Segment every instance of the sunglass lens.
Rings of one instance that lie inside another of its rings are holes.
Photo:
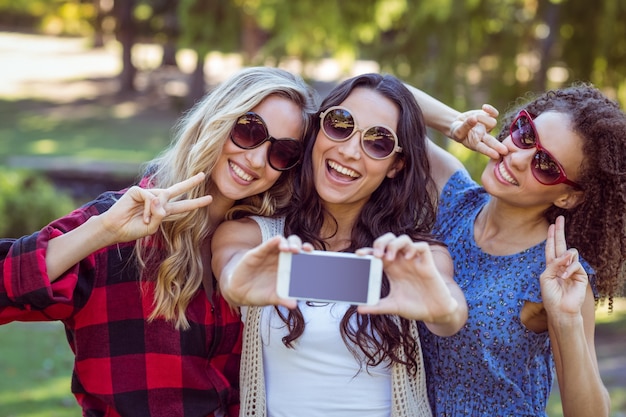
[[[267,129],[262,119],[261,119],[255,114],[249,113],[240,117],[235,124],[232,131],[232,139],[235,144],[245,149],[251,149],[261,145],[268,136]]]
[[[322,122],[324,131],[331,139],[338,140],[343,140],[349,137],[354,130],[354,120],[350,112],[344,109],[333,109],[328,112],[325,115]]]
[[[562,174],[561,170],[558,164],[550,155],[543,151],[539,150],[534,154],[534,159],[531,166],[532,166],[533,172],[538,181],[546,185],[550,185],[556,183],[561,178]]]
[[[532,123],[525,115],[520,115],[513,124],[511,131],[511,135],[513,143],[518,147],[524,149],[528,149],[534,147],[536,143],[536,137]]]
[[[373,158],[380,159],[387,157],[393,152],[396,146],[396,141],[394,135],[387,128],[380,126],[373,127],[364,132],[362,141],[364,150]]]
[[[294,167],[301,159],[303,149],[302,144],[300,141],[289,139],[280,139],[275,141],[271,144],[268,156],[269,162],[271,166],[278,170],[286,170]]]

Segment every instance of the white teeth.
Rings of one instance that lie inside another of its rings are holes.
[[[507,171],[505,170],[503,162],[501,161],[498,165],[498,170],[500,174],[505,180],[514,185],[519,185],[517,181],[515,181],[515,179],[509,175]]]
[[[254,178],[241,169],[240,167],[231,162],[229,162],[229,164],[234,173],[243,180],[249,182],[253,180]]]
[[[328,163],[329,167],[342,174],[353,178],[358,178],[360,175],[356,172],[343,166],[338,164],[333,161],[328,161]]]

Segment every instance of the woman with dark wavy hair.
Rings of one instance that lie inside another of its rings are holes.
[[[476,122],[498,116],[494,108],[484,107],[486,113],[472,112],[460,114],[435,101],[425,104],[432,113],[438,115],[437,128],[451,127],[449,136],[492,157],[481,176],[482,187],[475,183],[459,161],[441,148],[430,146],[429,159],[440,194],[438,220],[435,229],[447,245],[454,260],[456,281],[464,291],[469,307],[469,318],[460,332],[444,339],[421,326],[421,332],[431,403],[435,416],[545,416],[555,368],[564,415],[569,417],[609,416],[610,399],[600,377],[594,344],[595,308],[597,299],[608,299],[610,308],[613,296],[618,296],[624,283],[626,259],[626,116],[617,104],[590,85],[578,84],[567,88],[549,91],[523,103],[505,117],[498,139],[483,134],[486,130]]]
[[[441,336],[452,335],[464,324],[467,312],[463,295],[452,278],[451,260],[445,247],[432,237],[431,229],[435,221],[434,187],[427,158],[426,129],[420,109],[410,91],[396,78],[388,75],[366,74],[346,80],[335,88],[322,103],[319,121],[310,134],[291,205],[274,218],[254,217],[223,223],[214,234],[212,265],[224,296],[231,305],[266,306],[242,308],[245,318],[241,377],[242,415],[306,416],[430,416],[425,385],[416,320],[422,320],[431,331]],[[276,294],[276,276],[279,252],[317,249],[318,251],[353,252],[368,247],[362,251],[383,259],[384,276],[381,301],[375,306],[352,306],[347,303],[317,303],[280,299]]]

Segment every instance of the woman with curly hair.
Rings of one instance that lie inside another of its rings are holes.
[[[245,308],[244,343],[241,374],[242,416],[430,416],[416,320],[423,320],[432,333],[444,336],[453,334],[464,324],[467,312],[463,295],[452,278],[452,262],[446,249],[432,237],[431,230],[435,220],[434,185],[429,172],[425,126],[420,109],[410,91],[396,78],[388,75],[365,74],[347,80],[337,86],[322,103],[318,124],[313,126],[291,205],[278,218],[255,217],[220,224],[213,241],[213,268],[225,297],[231,304],[263,306]],[[353,252],[366,247],[383,260],[384,281],[381,301],[375,306],[355,306],[348,303],[324,303],[279,299],[276,293],[276,278],[279,252],[313,249],[340,252]]]
[[[453,336],[443,338],[420,326],[431,403],[435,416],[545,416],[555,368],[564,414],[569,417],[609,416],[610,399],[600,377],[594,344],[595,308],[597,299],[618,297],[624,282],[626,259],[626,116],[619,106],[590,85],[578,84],[570,87],[546,92],[521,105],[504,119],[505,128],[496,139],[485,134],[485,125],[493,127],[498,112],[488,105],[481,111],[460,114],[435,101],[422,98],[424,107],[438,117],[430,120],[442,130],[449,125],[450,137],[491,157],[481,176],[482,187],[474,182],[457,159],[437,146],[430,145],[429,158],[440,195],[438,219],[435,230],[448,247],[454,261],[455,279],[466,295],[470,315],[463,328]]]
[[[0,242],[0,322],[58,320],[64,324],[69,344],[75,354],[72,390],[85,416],[126,416],[179,417],[238,416],[239,394],[238,390],[241,326],[240,318],[214,289],[210,266],[210,242],[217,225],[239,207],[259,215],[270,215],[290,201],[292,176],[288,171],[302,159],[303,137],[317,109],[316,97],[301,78],[281,69],[260,67],[242,69],[208,94],[180,120],[172,145],[150,163],[141,184],[119,192],[108,192],[30,236]]]

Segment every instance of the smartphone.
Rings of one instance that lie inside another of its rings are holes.
[[[352,253],[319,251],[294,253],[286,252],[280,252],[279,259],[277,285],[277,292],[280,297],[285,298],[324,302],[344,302],[357,305],[361,304],[370,305],[376,304],[379,300],[382,280],[382,261],[378,258],[368,255],[361,256]]]

